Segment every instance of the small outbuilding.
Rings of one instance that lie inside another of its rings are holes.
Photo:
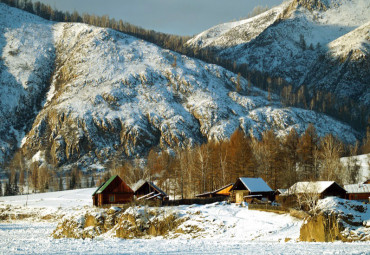
[[[268,200],[272,201],[274,198],[274,192],[267,184],[262,178],[253,178],[239,177],[231,189],[231,201],[238,203],[245,202],[250,202],[255,199],[260,200]]]
[[[370,195],[370,184],[352,184],[350,185],[345,185],[344,188],[346,191],[347,192],[346,197],[348,200],[352,200],[369,201]]]
[[[220,188],[213,191],[200,194],[196,195],[196,197],[203,198],[207,198],[222,197],[226,197],[230,196],[230,191],[233,186],[233,184],[231,183],[229,184],[224,186]]]
[[[345,198],[346,194],[346,190],[340,186],[340,185],[333,181],[317,181],[313,182],[298,182],[291,186],[291,187],[283,194],[288,196],[291,195],[314,194],[320,199],[331,196],[337,196],[335,197]]]
[[[168,200],[168,195],[162,190],[152,182],[149,181],[145,181],[136,188],[134,193],[138,201],[139,200],[149,200],[158,199],[163,201],[164,200]]]
[[[133,199],[134,195],[134,191],[117,175],[115,175],[105,182],[100,185],[92,195],[93,201],[93,205],[98,206],[113,204],[121,204],[130,203]]]
[[[275,201],[278,201],[280,197],[280,196],[284,195],[288,190],[289,189],[277,189],[275,192]]]

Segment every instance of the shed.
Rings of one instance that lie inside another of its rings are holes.
[[[370,184],[353,184],[349,185],[345,185],[344,188],[346,190],[347,194],[346,193],[346,198],[350,200],[357,200],[368,201],[370,196]]]
[[[274,192],[267,184],[262,178],[251,178],[241,177],[239,178],[238,178],[233,186],[230,191],[231,191],[231,201],[238,203],[245,201],[249,202],[248,201],[248,198],[250,198],[254,195],[261,195],[259,196],[253,196],[262,199],[274,200]]]
[[[147,200],[155,199],[164,200],[168,200],[168,195],[162,190],[152,182],[148,181],[145,181],[144,183],[137,187],[137,188],[134,193],[137,199],[140,200],[144,199]]]
[[[323,198],[331,196],[337,196],[335,197],[345,198],[346,194],[346,193],[345,189],[340,186],[340,185],[333,181],[317,181],[313,182],[298,182],[291,186],[288,190],[284,195],[290,195],[311,194],[317,194],[319,198]]]
[[[233,183],[228,184],[220,188],[213,191],[200,194],[196,195],[196,197],[205,198],[221,197],[225,197],[230,196],[230,191],[233,186]]]
[[[96,190],[92,195],[93,201],[93,205],[97,206],[101,206],[111,204],[123,204],[131,202],[133,199],[134,192],[117,174],[99,186]]]
[[[288,190],[289,189],[277,189],[275,192],[275,200],[279,200],[279,198],[280,196],[285,194]]]

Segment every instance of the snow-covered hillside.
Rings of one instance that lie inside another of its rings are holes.
[[[10,78],[21,79],[16,83],[17,90],[24,90],[23,84],[30,84],[33,78],[42,75],[51,79],[50,89],[45,94],[35,93],[37,100],[44,99],[41,111],[36,111],[37,117],[33,118],[28,115],[26,120],[33,123],[31,131],[22,138],[22,129],[15,125],[21,123],[23,128],[24,120],[13,124],[14,119],[12,113],[5,117],[6,132],[16,128],[18,141],[22,140],[21,145],[25,156],[29,159],[37,157],[38,162],[47,161],[57,167],[65,166],[77,161],[86,166],[96,163],[103,163],[116,157],[133,157],[144,153],[154,146],[164,148],[185,147],[211,139],[219,140],[228,138],[238,127],[258,137],[266,129],[274,129],[278,135],[286,135],[293,127],[301,134],[313,122],[320,136],[331,133],[348,142],[354,142],[356,134],[350,127],[324,115],[296,108],[284,108],[279,102],[278,96],[272,94],[270,99],[267,93],[248,85],[246,80],[222,68],[166,50],[128,35],[111,30],[82,24],[50,23],[0,3],[0,9],[7,15],[0,17],[2,29],[12,33],[18,33],[17,40],[10,39],[3,40],[4,48],[9,48],[16,41],[20,49],[27,50],[28,59],[39,59],[29,63],[31,73],[27,76],[21,76],[23,65],[15,64],[24,60],[21,53],[13,55],[3,52],[2,56],[4,63],[11,63],[12,67]],[[3,151],[17,143],[10,144],[2,135]],[[50,88],[43,82],[33,82],[32,87]],[[33,40],[43,41],[34,43],[34,47],[26,47]],[[51,76],[51,68],[55,62],[55,70]],[[38,103],[34,102],[32,110],[37,109]],[[18,108],[27,106],[20,101]],[[30,34],[38,38],[29,38]],[[26,30],[31,25],[32,31]],[[34,92],[42,90],[29,89]],[[14,97],[11,102],[18,100]]]
[[[365,155],[361,155],[349,157],[342,157],[340,160],[341,162],[345,167],[349,165],[350,166],[358,165],[359,169],[359,183],[362,183],[367,180],[370,179],[370,154],[363,154]]]
[[[272,76],[281,77],[295,86],[306,85],[312,94],[318,91],[328,91],[343,100],[337,104],[345,103],[349,98],[364,106],[368,112],[370,108],[370,86],[369,57],[370,39],[369,24],[370,2],[366,0],[290,0],[255,17],[240,21],[218,25],[196,36],[187,42],[190,47],[211,49],[220,57],[234,61],[238,64],[247,64],[250,69],[266,72]]]
[[[127,211],[128,214],[136,215],[135,217],[147,213],[151,210],[157,210],[157,215],[161,215],[160,210],[165,210],[167,214],[175,214],[179,217],[184,219],[182,224],[178,228],[185,232],[181,235],[172,232],[167,238],[180,238],[185,239],[197,237],[200,238],[232,238],[237,237],[245,240],[276,241],[280,241],[286,238],[297,239],[299,235],[299,229],[302,221],[288,215],[284,215],[250,210],[246,207],[242,207],[234,205],[229,205],[225,203],[217,203],[208,205],[201,205],[179,206],[159,208],[130,207]],[[91,195],[95,189],[81,189],[64,191],[8,197],[1,197],[0,202],[1,220],[14,220],[18,217],[20,219],[26,215],[30,216],[27,221],[44,221],[48,219],[73,220],[77,220],[87,213],[92,214],[105,214],[105,210],[93,207]],[[113,227],[112,231],[107,232],[104,236],[107,237],[115,236],[115,232]],[[190,229],[197,229],[197,231],[186,231]],[[8,214],[8,218],[3,216]]]
[[[40,99],[47,88],[49,83],[49,79],[53,69],[55,53],[53,35],[53,28],[52,23],[24,12],[8,7],[0,2],[0,120],[0,163],[2,163],[5,157],[14,149],[25,134],[25,129],[37,112],[39,111]]]

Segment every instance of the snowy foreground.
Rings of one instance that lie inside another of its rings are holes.
[[[199,237],[182,235],[174,239],[165,239],[161,237],[156,237],[149,239],[135,239],[127,240],[116,238],[112,238],[107,235],[100,236],[94,239],[53,239],[50,235],[56,227],[58,221],[65,217],[70,217],[86,210],[91,210],[91,196],[93,189],[83,189],[79,190],[45,193],[26,196],[0,197],[0,203],[1,215],[28,214],[32,217],[21,220],[14,220],[14,217],[0,221],[0,254],[108,254],[246,254],[370,254],[370,242],[338,243],[308,243],[296,241],[302,221],[286,215],[248,210],[248,208],[217,203],[203,206],[197,205],[173,207],[167,209],[190,215],[190,220],[185,224],[194,224],[203,230]]]

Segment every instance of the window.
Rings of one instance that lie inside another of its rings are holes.
[[[113,195],[109,195],[109,202],[115,202],[115,196]]]

